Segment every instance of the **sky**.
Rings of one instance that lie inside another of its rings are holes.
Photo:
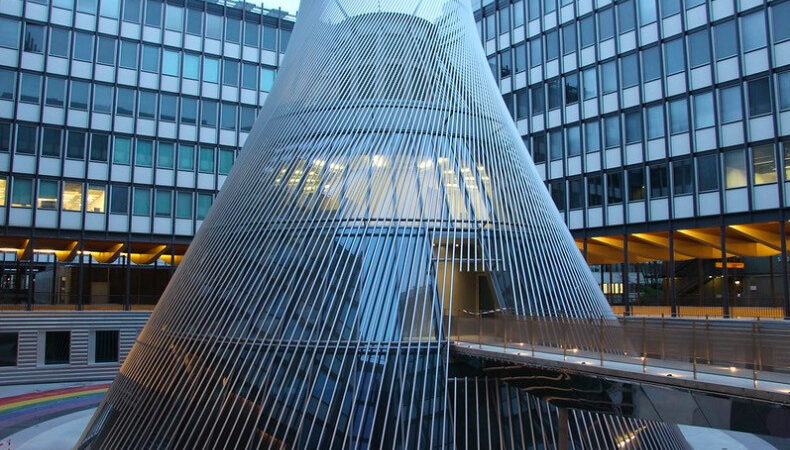
[[[299,3],[300,0],[256,0],[256,2],[262,4],[265,8],[276,9],[279,7],[286,11],[290,13],[296,13],[298,9]]]

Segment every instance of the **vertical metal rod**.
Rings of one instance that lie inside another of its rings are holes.
[[[790,320],[790,284],[788,278],[787,242],[786,241],[786,223],[783,219],[780,223],[780,245],[782,260],[781,259],[783,292],[784,303],[783,301],[784,311],[784,320]]]
[[[691,338],[692,346],[692,350],[693,372],[693,379],[697,380],[697,369],[696,346],[696,320],[692,320],[692,340]]]

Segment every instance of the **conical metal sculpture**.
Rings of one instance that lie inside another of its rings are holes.
[[[467,0],[304,0],[288,53],[273,90],[221,193],[81,441],[84,448],[399,448],[456,447],[463,433],[457,409],[476,398],[459,394],[457,376],[450,373],[447,333],[453,316],[495,309],[526,316],[612,318],[608,305],[538,176],[490,74]],[[511,425],[523,442],[546,443],[550,436],[526,431],[535,422],[550,429],[555,408],[510,389],[521,425]],[[513,411],[494,404],[490,426]],[[483,386],[474,393],[487,392],[488,381],[472,380],[462,386]]]

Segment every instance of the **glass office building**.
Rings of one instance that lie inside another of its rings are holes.
[[[788,297],[786,225],[790,191],[790,7],[789,1],[679,0],[528,0],[520,1],[482,1],[476,17],[482,42],[505,100],[547,186],[614,308],[619,313],[695,316],[712,315],[786,317]]]
[[[0,282],[0,309],[76,308],[125,309],[154,305],[223,183],[273,83],[278,65],[288,44],[295,17],[239,2],[132,0],[3,0],[0,5],[0,242],[3,273]],[[217,261],[232,263],[232,255],[217,255]]]
[[[790,32],[782,23],[790,18],[790,1],[674,0],[611,1],[572,0],[473,1],[481,39],[504,98],[545,183],[617,313],[784,317],[789,299],[786,232],[790,151],[783,138],[790,133]],[[3,274],[0,278],[0,309],[147,309],[157,301],[221,185],[264,102],[289,39],[295,17],[238,2],[131,0],[3,0],[0,4],[0,242]],[[217,254],[217,264],[234,264],[234,254]]]

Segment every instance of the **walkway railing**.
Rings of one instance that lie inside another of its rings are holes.
[[[563,358],[590,359],[602,367],[623,363],[641,366],[644,373],[648,367],[666,368],[669,376],[673,370],[688,372],[696,379],[701,373],[751,379],[756,387],[759,381],[786,383],[790,380],[790,327],[780,322],[762,323],[758,321],[748,322],[634,318],[619,320],[520,317],[508,314],[451,317],[451,340],[461,343],[500,348],[506,353],[533,356],[539,353],[561,354]]]

